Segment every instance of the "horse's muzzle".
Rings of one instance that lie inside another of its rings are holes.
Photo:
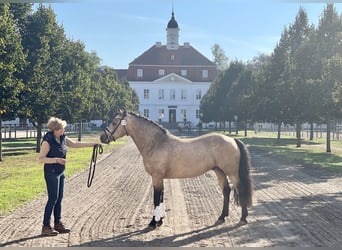
[[[102,134],[100,137],[101,143],[109,144],[110,140],[111,141],[109,137],[108,137],[106,133]]]

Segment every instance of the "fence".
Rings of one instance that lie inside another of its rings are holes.
[[[276,124],[255,124],[254,127],[255,133],[262,132],[273,133],[277,133],[278,131],[278,125]],[[327,130],[327,128],[325,124],[317,125],[319,124],[314,124],[313,129],[313,137],[321,139],[322,138],[326,138]],[[330,136],[331,134],[331,139],[336,140],[342,140],[342,124],[334,124],[332,126],[331,124],[331,129]],[[282,135],[291,136],[296,137],[296,130],[295,126],[287,125],[282,125],[280,129],[281,136]],[[310,138],[311,129],[309,125],[305,124],[301,126],[301,137],[304,138]]]
[[[7,139],[26,138],[37,138],[37,128],[28,126],[24,128],[25,127],[18,126],[15,124],[8,124],[4,126],[2,126],[1,131],[2,135],[2,139]],[[79,123],[74,123],[76,124],[68,124],[66,128],[65,127],[65,132],[69,134],[70,133],[77,133],[79,129]],[[82,132],[89,131],[90,131],[90,123],[82,123]],[[43,126],[42,131],[42,135],[46,133],[48,129],[47,128],[46,126]]]

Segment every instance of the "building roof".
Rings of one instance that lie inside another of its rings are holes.
[[[125,69],[117,69],[115,70],[118,78],[121,82],[123,82],[127,81],[127,71],[129,70]]]
[[[171,65],[178,66],[211,66],[216,67],[216,64],[204,56],[193,47],[187,43],[175,50],[170,50],[164,45],[157,44],[151,47],[141,55],[132,61],[130,65],[147,65],[151,66],[154,65],[173,66]]]

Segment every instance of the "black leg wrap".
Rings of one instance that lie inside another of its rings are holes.
[[[153,201],[154,203],[154,209],[158,206],[163,202],[163,190],[162,190],[155,188],[154,189]],[[163,223],[163,218],[159,218],[161,219],[158,221],[155,220],[155,216],[154,215],[151,221],[148,226],[150,228],[156,229],[154,228],[161,226]]]

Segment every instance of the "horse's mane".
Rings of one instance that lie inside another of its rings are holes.
[[[129,111],[131,112],[127,112],[131,115],[135,116],[136,118],[143,119],[143,120],[148,122],[155,126],[157,128],[164,134],[166,135],[168,132],[167,130],[160,125],[154,121],[149,119],[134,112]]]

